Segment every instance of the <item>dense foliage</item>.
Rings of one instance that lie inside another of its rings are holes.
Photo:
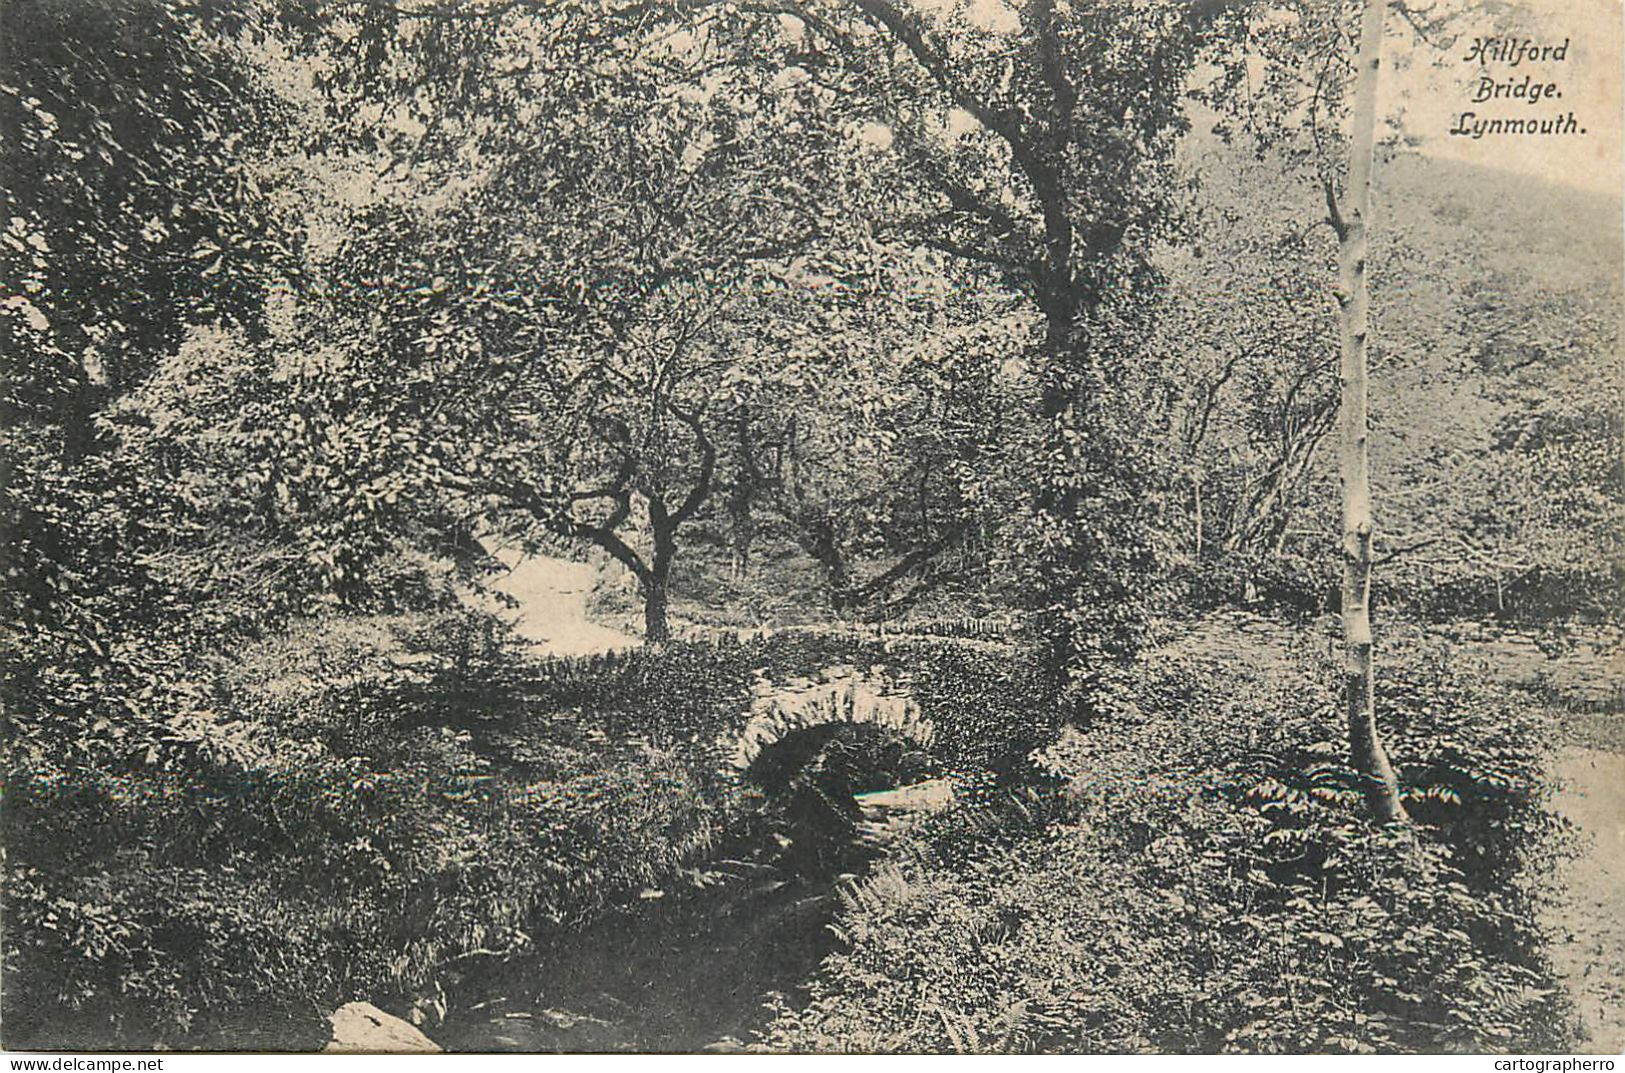
[[[792,634],[752,643],[702,642],[581,660],[517,661],[478,617],[413,615],[354,621],[316,620],[200,671],[220,714],[207,758],[118,774],[86,766],[71,774],[14,767],[8,784],[7,1041],[21,1047],[72,1037],[80,1046],[319,1046],[326,1012],[351,999],[386,1000],[434,1023],[467,972],[535,951],[653,889],[700,891],[712,884],[711,859],[762,822],[760,795],[725,762],[748,717],[751,687],[767,667],[779,679],[818,674],[829,665],[905,666],[922,675],[921,710],[942,731],[931,766],[970,775],[1015,770],[1044,735],[1020,665],[1005,651],[940,641],[899,646],[843,635]]]
[[[1484,683],[1482,676],[1438,670],[1439,649],[1424,641],[1385,675],[1403,710],[1392,751],[1404,770],[1408,804],[1423,826],[1415,833],[1373,827],[1335,744],[1339,716],[1323,700],[1324,659],[1282,653],[1269,642],[1236,643],[1229,632],[1159,653],[1123,691],[1112,719],[1055,747],[1047,761],[1071,780],[1063,799],[1007,805],[1002,822],[969,811],[943,818],[891,866],[852,887],[839,923],[844,946],[828,959],[806,1005],[785,1007],[766,1038],[771,1046],[813,1050],[1357,1051],[1560,1050],[1570,1028],[1529,912],[1537,892],[1527,877],[1552,864],[1554,828],[1542,809],[1538,749],[1550,719],[1528,695]]]
[[[1440,619],[1469,614],[1523,621],[1610,619],[1618,614],[1605,595],[1617,588],[1620,481],[1617,379],[1606,369],[1617,340],[1618,245],[1596,238],[1615,211],[1597,195],[1552,188],[1528,199],[1516,180],[1468,165],[1394,153],[1381,162],[1380,205],[1388,225],[1373,236],[1374,286],[1404,287],[1405,302],[1378,303],[1373,399],[1376,496],[1383,507],[1376,598],[1381,604]],[[1169,376],[1163,406],[1169,467],[1164,553],[1202,604],[1254,601],[1306,613],[1336,605],[1335,563],[1322,553],[1335,529],[1336,476],[1327,443],[1336,415],[1333,235],[1313,224],[1324,211],[1320,192],[1272,154],[1259,161],[1245,148],[1192,137],[1185,147],[1190,168],[1204,175],[1195,242],[1171,247],[1163,257],[1171,283],[1152,341]],[[1482,198],[1502,204],[1507,230],[1466,227]],[[1267,205],[1255,196],[1261,187],[1277,194]],[[1512,285],[1513,278],[1540,281],[1533,289]]]

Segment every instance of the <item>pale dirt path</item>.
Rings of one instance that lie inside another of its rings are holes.
[[[1566,898],[1549,921],[1558,936],[1552,951],[1554,965],[1568,986],[1590,1036],[1583,1048],[1589,1053],[1618,1054],[1625,1048],[1625,753],[1566,745],[1557,750],[1553,772],[1561,784],[1553,805],[1577,827],[1582,839],[1581,855],[1564,867],[1560,881],[1566,886]]]
[[[493,583],[493,588],[519,601],[518,609],[500,609],[504,617],[514,621],[516,635],[537,645],[540,651],[549,655],[580,656],[633,647],[641,643],[639,639],[587,620],[586,603],[592,590],[594,571],[592,565],[543,556],[524,558],[518,551],[504,550],[497,557],[510,569]]]

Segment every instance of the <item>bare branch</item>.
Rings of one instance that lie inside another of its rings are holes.
[[[1413,542],[1391,550],[1379,557],[1373,558],[1373,565],[1385,564],[1405,555],[1442,542],[1443,538],[1439,537],[1433,537]]]
[[[855,603],[863,603],[885,591],[897,582],[954,544],[969,528],[969,522],[960,522],[937,539],[906,554],[890,568],[850,592]]]
[[[1341,241],[1347,233],[1347,224],[1340,212],[1335,191],[1331,179],[1323,180],[1323,188],[1328,211],[1328,221]]]
[[[994,266],[1013,272],[1024,274],[1030,272],[1031,266],[977,247],[967,245],[936,236],[922,235],[917,240],[929,247],[960,258]]]
[[[714,477],[717,452],[713,444],[705,434],[699,413],[687,413],[673,405],[668,405],[669,412],[688,427],[694,435],[701,454],[701,468],[699,477],[682,504],[671,518],[674,527],[691,519],[710,496]]]

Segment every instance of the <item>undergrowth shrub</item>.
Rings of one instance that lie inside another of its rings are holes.
[[[718,739],[745,720],[753,682],[813,674],[832,664],[883,666],[923,683],[922,708],[949,735],[957,762],[985,762],[996,754],[979,737],[1012,727],[1008,741],[1036,740],[1016,661],[991,655],[805,634],[787,634],[746,643],[695,642],[584,659],[538,661],[515,656],[496,626],[476,615],[453,612],[306,621],[198,667],[186,690],[205,712],[193,739],[117,764],[99,759],[71,773],[33,766],[20,750],[9,756],[6,790],[5,1023],[8,1046],[311,1048],[326,1041],[326,1014],[358,998],[419,1018],[431,1032],[459,990],[493,962],[547,949],[553,937],[638,901],[643,891],[701,891],[717,849],[753,821],[760,795],[719,771]]]
[[[555,766],[546,774],[507,759],[468,707],[483,701],[466,687],[471,668],[497,659],[461,622],[404,619],[330,622],[239,652],[215,679],[215,700],[228,710],[210,747],[120,769],[88,767],[69,776],[12,763],[7,782],[6,1021],[8,1045],[99,1047],[315,1047],[326,1041],[326,1014],[347,1000],[367,998],[434,1020],[459,974],[486,960],[530,950],[553,929],[575,926],[704,860],[726,819],[728,786],[715,778],[709,753],[609,738],[587,720],[562,720],[553,728]],[[505,699],[500,681],[482,700]],[[546,745],[546,720],[531,724]]]
[[[782,1004],[763,1041],[769,1048],[799,1050],[1313,1051],[1562,1050],[1570,1038],[1570,1015],[1541,952],[1528,875],[1554,860],[1556,824],[1542,809],[1537,750],[1546,721],[1536,706],[1418,637],[1406,637],[1407,656],[1391,658],[1379,690],[1390,746],[1419,826],[1411,833],[1371,825],[1346,764],[1332,668],[1324,659],[1257,636],[1157,649],[1099,698],[1089,730],[1069,733],[1043,756],[1047,768],[1071,779],[1064,800],[1039,800],[989,822],[985,806],[965,808],[922,827],[893,867],[852,888],[838,923],[844,940],[802,1002]]]

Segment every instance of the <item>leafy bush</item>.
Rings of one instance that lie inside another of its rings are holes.
[[[490,655],[461,646],[465,623],[420,618],[328,622],[240,652],[214,691],[234,715],[213,727],[209,747],[120,771],[88,768],[70,777],[13,763],[7,786],[6,1020],[9,1045],[300,1047],[324,1041],[326,1012],[355,997],[443,1010],[445,985],[478,960],[530,948],[547,929],[576,925],[703,860],[723,823],[726,786],[715,778],[709,753],[611,740],[571,719],[557,721],[554,755],[565,762],[541,777],[447,715],[446,683]],[[425,661],[400,639],[437,647]]]
[[[1552,821],[1541,812],[1534,763],[1542,723],[1529,708],[1424,645],[1386,673],[1392,748],[1422,827],[1415,834],[1372,827],[1343,762],[1325,662],[1276,650],[1266,638],[1242,645],[1190,645],[1157,651],[1100,698],[1090,732],[1070,734],[1044,757],[1053,771],[1073,773],[1069,806],[1024,810],[1032,822],[999,825],[995,838],[970,807],[927,828],[896,867],[854,887],[840,920],[845,948],[828,959],[806,1002],[782,1007],[764,1039],[768,1047],[799,1050],[1388,1051],[1563,1049],[1567,1012],[1551,981],[1521,878],[1551,852]]]
[[[1486,956],[1470,935],[1475,922],[1505,910],[1454,881],[1437,848],[1416,854],[1391,835],[1367,829],[1344,840],[1343,885],[1335,890],[1306,877],[1278,882],[1249,858],[1270,858],[1269,825],[1258,816],[1214,801],[1170,795],[1135,823],[1100,826],[1075,822],[954,870],[915,860],[860,885],[850,897],[841,925],[848,949],[829,958],[805,1008],[783,1010],[766,1039],[769,1047],[802,1050],[1333,1051],[1527,1048],[1553,1044],[1555,1034],[1532,1023],[1550,1017],[1551,996],[1533,971]]]

